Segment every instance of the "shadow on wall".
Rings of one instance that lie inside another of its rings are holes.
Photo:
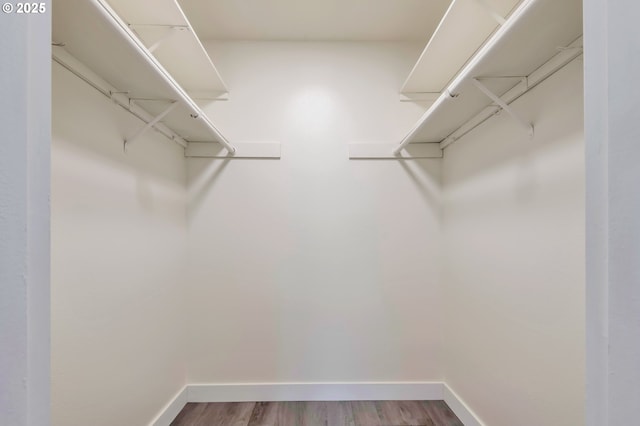
[[[152,129],[143,134],[136,143],[124,150],[124,139],[129,135],[135,134],[145,123],[112,102],[87,84],[78,82],[76,76],[56,63],[52,63],[52,145],[58,149],[64,149],[65,145],[72,146],[73,155],[83,155],[90,162],[100,163],[124,171],[134,171],[137,176],[145,175],[165,181],[169,180],[184,186],[183,173],[168,173],[164,162],[154,160],[154,155],[162,155],[175,156],[181,163],[184,149]],[[151,146],[154,150],[152,154],[149,150]],[[79,109],[77,105],[86,105]]]
[[[435,209],[439,221],[441,218],[441,204],[439,183],[440,181],[440,176],[436,176],[433,169],[426,166],[426,164],[422,161],[417,160],[398,160],[398,162],[403,169],[417,188],[420,194],[428,205],[436,207]],[[412,168],[410,164],[415,164],[417,167]],[[408,165],[408,161],[412,162]]]
[[[190,202],[187,215],[191,216],[192,212],[197,211],[208,194],[213,187],[216,181],[220,176],[231,160],[227,159],[218,160],[214,159],[207,160],[205,159],[193,159],[190,166],[195,170],[194,177],[190,178],[189,187],[189,198]]]
[[[513,102],[512,107],[523,117],[534,124],[535,132],[533,139],[507,114],[502,112],[491,118],[450,146],[445,152],[445,164],[448,150],[456,150],[457,145],[466,144],[467,152],[464,159],[457,159],[450,167],[456,167],[455,180],[447,180],[446,185],[453,185],[475,178],[489,169],[494,169],[503,165],[518,164],[523,173],[522,180],[523,184],[532,172],[531,167],[538,152],[553,145],[570,144],[572,140],[584,138],[583,132],[576,132],[574,122],[582,121],[583,110],[577,108],[564,110],[562,115],[549,116],[542,107],[532,107],[536,105],[564,104],[569,99],[579,99],[581,104],[583,97],[583,81],[574,81],[557,88],[559,90],[550,90],[546,84],[540,84],[523,97]],[[488,155],[486,143],[474,146],[474,140],[484,137],[487,132],[491,132],[498,121],[502,127],[505,136],[498,139],[493,138],[490,155]],[[575,67],[582,67],[582,62],[578,58],[561,72],[565,73]],[[544,99],[544,102],[532,100],[532,98]]]

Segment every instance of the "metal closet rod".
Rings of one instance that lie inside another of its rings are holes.
[[[220,132],[215,126],[206,116],[200,108],[180,86],[131,31],[126,23],[124,23],[111,7],[107,4],[105,0],[91,0],[94,5],[105,17],[105,18],[113,27],[140,55],[149,65],[157,71],[159,76],[172,88],[181,102],[189,108],[194,118],[200,119],[211,132],[215,135],[218,140],[231,154],[235,154],[236,149]]]
[[[54,52],[53,59],[54,61],[93,88],[98,92],[140,120],[146,125],[148,125],[152,119],[147,118],[134,109],[137,105],[130,103],[131,99],[127,98],[129,102],[124,102],[114,95],[114,93],[104,89],[98,84],[94,83],[90,77],[86,76],[69,64],[57,57]],[[158,125],[154,125],[153,128],[170,140],[185,148],[187,147],[187,142],[174,132],[165,126]]]
[[[455,97],[458,87],[467,79],[472,77],[471,74],[474,68],[483,60],[496,44],[500,42],[505,36],[519,21],[537,0],[524,0],[506,21],[483,46],[441,94],[431,106],[420,118],[417,123],[393,151],[393,155],[398,155],[412,140],[429,117],[448,99]]]

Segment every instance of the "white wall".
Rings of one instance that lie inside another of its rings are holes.
[[[142,123],[55,62],[53,72],[52,211],[52,376],[53,424],[61,426],[140,425],[148,424],[184,385],[186,380],[184,345],[184,314],[186,231],[186,175],[182,148],[153,132],[149,132],[124,153],[122,145],[123,136],[133,134]]]
[[[397,90],[416,56],[418,46],[396,44],[236,42],[206,45],[231,88],[231,100],[205,106],[218,126],[234,141],[279,141],[283,148],[282,160],[187,160],[188,195],[184,190],[185,172],[180,148],[151,133],[123,155],[121,139],[141,124],[61,68],[54,66],[53,236],[53,360],[54,424],[146,424],[184,383],[446,381],[488,425],[582,424],[584,388],[584,184],[581,62],[575,62],[513,104],[536,124],[536,136],[532,142],[507,115],[497,116],[447,149],[443,165],[444,211],[440,202],[441,160],[406,161],[349,161],[346,144],[353,141],[398,142],[424,109],[398,100]],[[182,358],[181,345],[188,345],[188,375]],[[181,333],[181,314],[188,318],[188,333]]]
[[[50,352],[49,309],[49,195],[50,77],[48,72],[38,72],[49,68],[50,56],[50,19],[48,15],[14,15],[2,13],[0,17],[0,55],[2,62],[0,85],[0,127],[3,133],[0,145],[0,424],[16,426],[45,426],[49,424],[49,356]],[[45,8],[50,9],[50,1],[45,1]]]
[[[587,408],[586,420],[588,426],[638,424],[638,402],[640,398],[640,370],[637,365],[640,354],[640,263],[637,258],[640,247],[640,191],[638,191],[640,150],[640,123],[637,112],[640,107],[640,85],[637,77],[640,70],[640,38],[637,31],[640,3],[633,0],[585,0],[585,120],[586,142],[587,206]]]
[[[488,426],[580,425],[584,423],[584,303],[585,265],[584,162],[582,61],[576,60],[513,104],[518,113],[534,122],[536,135],[532,141],[507,113],[494,117],[447,149],[443,163],[443,182],[446,306],[446,381]]]
[[[357,141],[397,143],[415,122],[424,108],[399,102],[398,90],[417,56],[419,46],[395,44],[303,43],[209,43],[207,47],[230,88],[230,100],[206,108],[231,141],[277,141],[282,143],[282,160],[233,160],[189,159],[189,264],[191,335],[192,344],[189,382],[198,383],[440,380],[442,376],[442,304],[438,273],[439,189],[440,160],[410,161],[348,161],[347,143]]]

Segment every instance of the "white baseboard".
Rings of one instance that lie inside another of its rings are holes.
[[[467,405],[443,382],[372,382],[356,383],[350,383],[280,383],[214,384],[194,384],[185,386],[166,407],[160,415],[152,422],[150,426],[169,426],[188,402],[231,402],[254,401],[317,401],[352,400],[444,400],[465,426],[485,426]]]
[[[446,403],[461,421],[466,426],[486,426],[479,418],[465,403],[447,384],[443,384],[444,396],[444,400]]]
[[[443,399],[443,386],[441,382],[383,382],[379,383],[268,383],[246,384],[194,384],[188,386],[187,397],[189,402],[272,401],[322,401],[355,400],[439,400]]]
[[[155,420],[151,422],[151,426],[170,426],[171,423],[185,406],[188,401],[187,397],[188,391],[188,386],[185,386],[182,390],[175,395],[173,399],[169,402],[161,413],[157,416]]]

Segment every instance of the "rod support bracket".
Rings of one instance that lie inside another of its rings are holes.
[[[527,130],[529,136],[533,139],[534,133],[534,128],[533,124],[529,122],[524,119],[508,104],[492,91],[477,78],[473,78],[472,81],[477,88],[488,97],[498,105],[501,109],[505,111],[513,118],[522,126]]]
[[[153,127],[168,114],[181,103],[177,101],[172,101],[168,107],[166,108],[150,121],[138,130],[135,134],[130,137],[124,139],[124,148],[125,152],[128,145],[131,144],[148,130]]]

